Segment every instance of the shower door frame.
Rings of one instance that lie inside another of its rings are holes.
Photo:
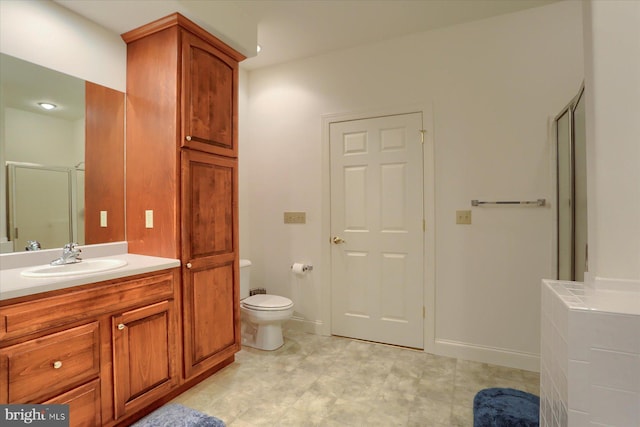
[[[15,243],[18,239],[18,232],[16,231],[17,209],[17,180],[16,171],[18,168],[44,171],[67,173],[68,209],[68,214],[69,242],[74,241],[75,235],[75,231],[74,206],[75,202],[74,191],[75,185],[74,181],[75,177],[75,171],[73,168],[56,166],[50,166],[34,163],[6,161],[7,173],[7,188],[8,192],[7,199],[7,217],[8,237],[11,242],[14,242],[14,251],[18,251],[22,249],[15,247]]]
[[[584,97],[585,86],[583,81],[577,95],[554,117],[554,128],[556,164],[556,231],[556,278],[562,280],[576,280],[576,208],[575,149],[575,112],[579,103]],[[560,147],[558,131],[558,120],[562,118],[567,113],[569,121],[568,129],[569,133],[569,147],[568,145],[570,159],[569,166],[570,185],[571,219],[570,258],[571,262],[570,269],[571,273],[569,278],[560,278],[561,266],[560,239],[561,232],[560,227],[561,223],[560,196]],[[588,271],[588,247],[585,251],[585,272]]]

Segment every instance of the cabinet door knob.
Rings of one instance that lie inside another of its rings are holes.
[[[62,366],[62,362],[60,361],[55,361],[53,364],[53,368],[56,369],[60,369]]]
[[[192,268],[192,264],[191,263],[187,263],[186,266],[189,270],[190,269]]]
[[[123,330],[125,327],[126,326],[122,323],[121,323],[117,325],[118,330]]]
[[[192,139],[192,137],[191,136],[187,136],[184,138],[188,141],[191,141]]]

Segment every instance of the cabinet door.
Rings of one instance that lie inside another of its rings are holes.
[[[112,321],[115,419],[119,419],[145,406],[160,397],[177,384],[178,379],[175,360],[176,351],[175,344],[176,330],[173,309],[173,301],[164,301],[123,313],[112,317]]]
[[[185,376],[190,377],[216,365],[230,357],[240,349],[239,322],[239,298],[237,252],[237,160],[189,150],[182,150],[182,186],[183,303]]]
[[[184,31],[182,46],[182,146],[216,154],[237,157],[237,95],[238,63],[198,37]]]

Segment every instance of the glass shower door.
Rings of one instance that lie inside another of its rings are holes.
[[[9,220],[11,239],[14,243],[14,251],[24,251],[28,240],[36,240],[40,242],[43,249],[60,248],[73,239],[73,220],[71,216],[71,205],[72,201],[71,186],[71,171],[66,168],[45,167],[37,165],[8,165],[9,174]]]

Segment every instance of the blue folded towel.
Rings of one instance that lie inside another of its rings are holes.
[[[130,426],[133,427],[225,427],[225,423],[221,420],[215,417],[207,415],[195,410],[179,404],[168,404],[159,408],[155,411]]]

